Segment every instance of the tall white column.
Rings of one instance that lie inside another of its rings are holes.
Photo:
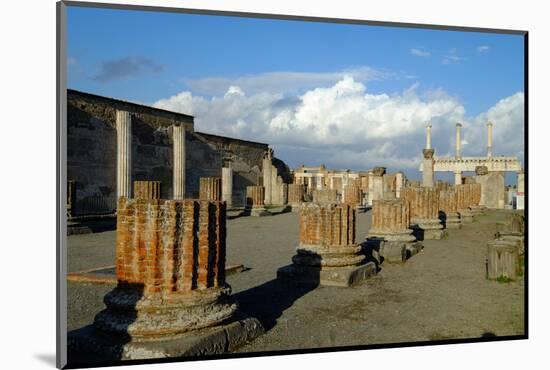
[[[131,184],[132,186],[131,178],[132,164],[131,160],[132,152],[132,131],[131,116],[129,112],[117,110],[116,115],[117,143],[117,196],[131,197]]]
[[[232,204],[233,177],[233,171],[231,167],[223,167],[222,170],[221,187],[222,185],[222,201],[225,201],[228,209],[231,208]]]
[[[428,125],[426,127],[426,145],[425,149],[431,149],[431,130],[432,126],[429,122]]]
[[[186,147],[185,145],[186,135],[185,128],[181,125],[173,126],[173,199],[178,200],[183,200],[185,197],[186,165],[186,155],[185,151]]]
[[[490,121],[487,125],[487,130],[488,128],[487,135],[487,157],[492,157],[493,155],[492,135],[492,131],[493,125]]]
[[[456,141],[455,145],[456,153],[456,158],[459,159],[461,158],[461,135],[460,130],[462,126],[462,124],[458,123],[456,125]]]
[[[264,201],[265,204],[272,204],[272,165],[271,156],[268,148],[268,150],[265,157],[264,157],[262,166],[263,184],[265,190]]]

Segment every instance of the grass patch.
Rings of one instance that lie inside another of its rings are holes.
[[[500,276],[495,280],[499,283],[509,283],[513,281],[513,280],[507,277],[503,276]]]

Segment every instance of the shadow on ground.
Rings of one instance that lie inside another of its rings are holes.
[[[278,318],[282,316],[283,312],[294,304],[294,302],[316,288],[320,283],[315,283],[299,285],[290,285],[278,279],[274,279],[265,283],[247,290],[234,294],[233,296],[239,304],[239,308],[243,311],[259,320],[267,331],[273,328],[276,324]]]

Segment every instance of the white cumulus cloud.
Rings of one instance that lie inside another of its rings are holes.
[[[157,107],[195,115],[195,130],[268,143],[274,147],[276,155],[293,167],[303,164],[315,165],[323,163],[331,168],[367,169],[379,165],[395,170],[417,171],[425,138],[425,126],[428,121],[432,124],[432,142],[439,156],[454,152],[454,131],[456,122],[463,123],[464,156],[486,154],[486,124],[489,119],[494,123],[494,153],[523,156],[523,93],[518,93],[502,100],[485,112],[475,117],[468,117],[464,107],[458,100],[439,90],[420,95],[416,84],[399,94],[370,94],[365,84],[350,76],[345,76],[330,86],[313,88],[300,95],[290,96],[280,93],[265,92],[251,93],[241,86],[233,85],[220,95],[209,98],[194,95],[187,91],[153,103]]]

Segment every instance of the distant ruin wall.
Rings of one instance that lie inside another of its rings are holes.
[[[171,199],[173,195],[173,139],[172,128],[174,124],[183,125],[187,132],[185,144],[186,158],[186,196],[198,198],[199,194],[199,178],[204,177],[221,177],[221,169],[227,159],[231,160],[234,173],[234,192],[236,205],[244,205],[246,186],[258,185],[261,172],[261,162],[268,145],[264,144],[194,132],[193,117],[186,115],[146,106],[72,90],[67,90],[67,180],[75,182],[75,201],[74,214],[92,214],[113,212],[116,208],[116,172],[117,150],[116,109],[130,112],[132,119],[132,181],[162,181],[161,198]]]

